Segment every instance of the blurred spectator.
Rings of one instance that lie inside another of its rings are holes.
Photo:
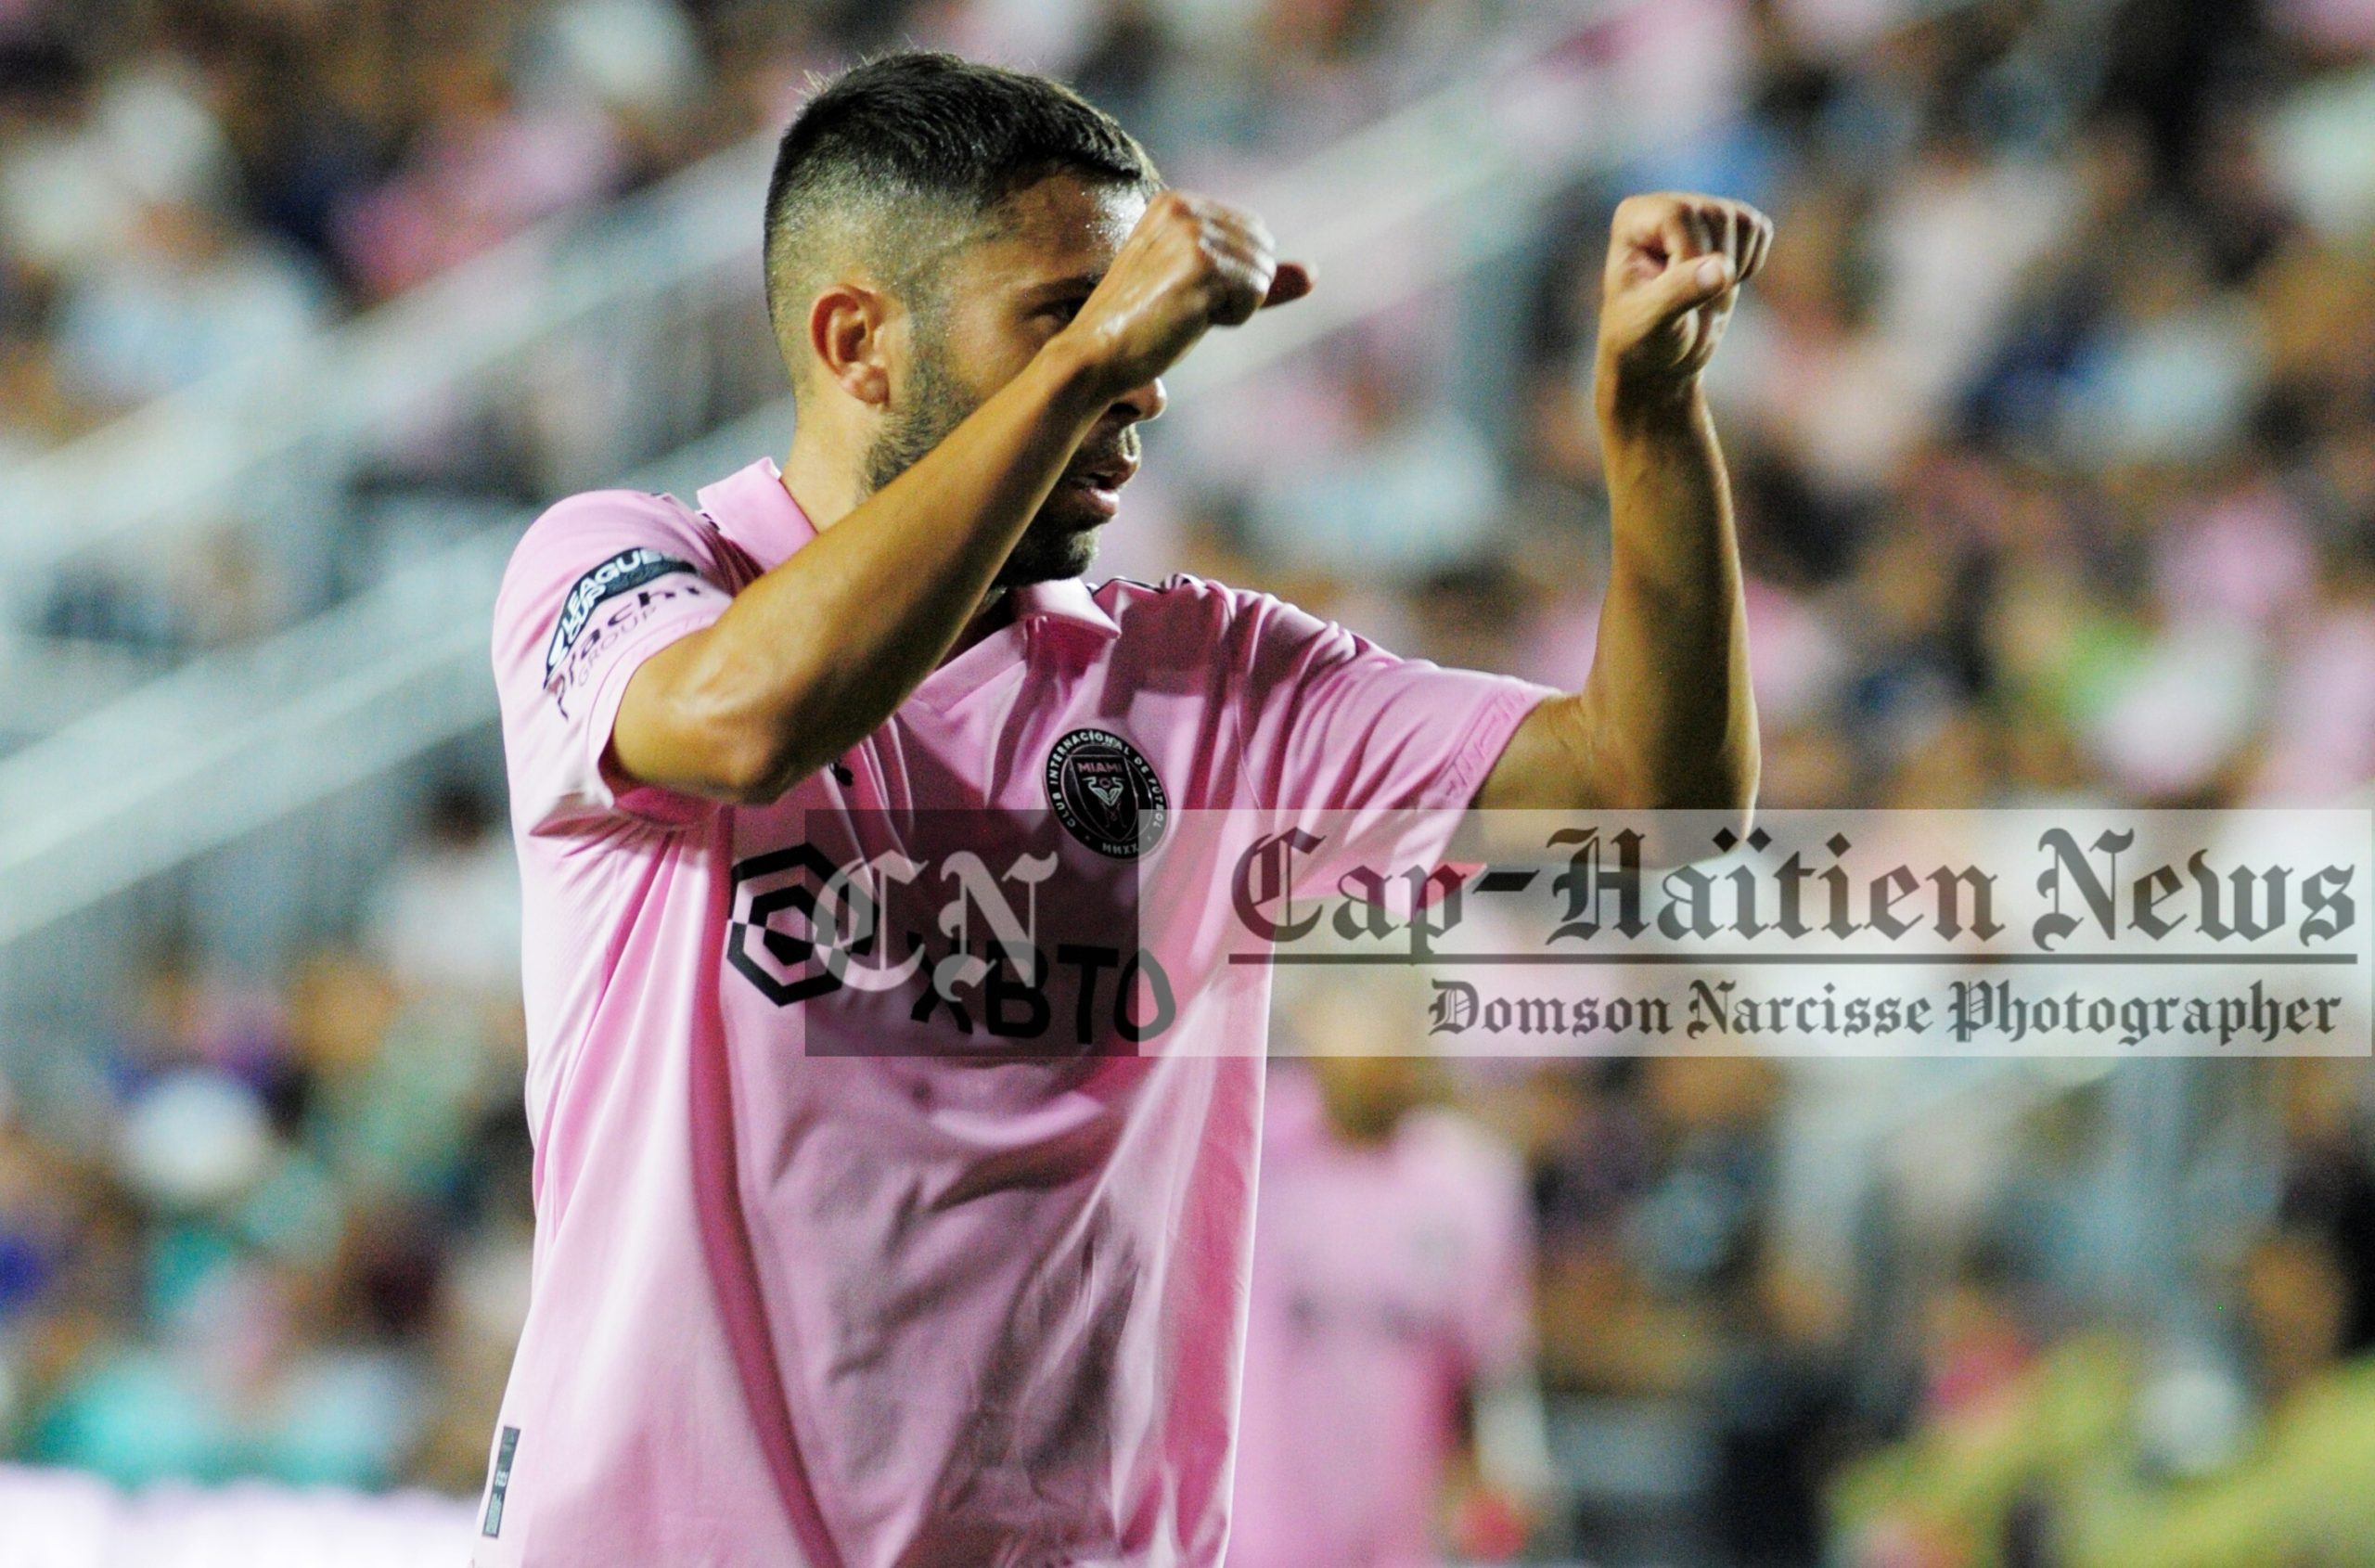
[[[1848,1448],[1852,1390],[1841,1302],[1833,1286],[1768,1246],[1754,1271],[1744,1274],[1726,1323],[1728,1346],[1707,1389],[1715,1432],[1715,1455],[1708,1489],[1713,1516],[1710,1533],[1727,1562],[1739,1568],[1820,1568],[1828,1560],[1832,1536],[1825,1497],[1829,1474]]]
[[[383,297],[399,292],[479,252],[535,220],[615,188],[621,174],[621,152],[611,125],[591,106],[568,103],[531,109],[513,101],[489,60],[464,55],[443,59],[426,87],[431,98],[430,129],[386,182],[355,194],[332,230],[339,256],[367,294]]]
[[[1339,452],[1300,467],[1255,493],[1249,521],[1252,541],[1265,563],[1288,571],[1337,570],[1349,559],[1364,560],[1364,574],[1393,585],[1413,585],[1431,572],[1474,562],[1487,550],[1502,508],[1491,446],[1452,409],[1427,402],[1402,365],[1390,361],[1375,347],[1364,346],[1342,381],[1346,431]]]
[[[2289,1155],[2280,1210],[2289,1228],[2321,1237],[2337,1265],[2344,1295],[2337,1350],[2353,1357],[2375,1351],[2375,1163],[2368,1156],[2367,1073],[2349,1062],[2310,1058],[2282,1064],[2279,1107]]]
[[[368,919],[368,944],[396,981],[422,995],[458,994],[495,1001],[512,996],[519,983],[520,916],[519,872],[507,835],[497,830],[498,816],[483,793],[469,785],[451,780],[434,789],[426,803],[417,833],[392,866]]]
[[[305,338],[321,315],[320,289],[294,259],[265,239],[242,237],[204,207],[160,203],[143,211],[125,247],[87,271],[65,294],[58,319],[56,351],[68,392],[95,407],[123,408],[188,385],[254,356],[287,353]]]

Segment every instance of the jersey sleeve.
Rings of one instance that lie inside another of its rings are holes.
[[[515,551],[497,597],[494,633],[494,661],[515,806],[524,828],[540,832],[622,816],[662,827],[684,827],[710,812],[711,803],[666,790],[625,784],[606,761],[619,703],[635,669],[660,649],[716,621],[733,599],[719,565],[717,535],[698,516],[669,498],[630,492],[597,492],[563,501],[534,522]]]
[[[1234,619],[1235,640],[1245,668],[1242,739],[1258,797],[1284,819],[1329,819],[1342,855],[1436,858],[1519,725],[1554,689],[1531,682],[1397,656],[1344,628],[1266,595],[1239,593]]]

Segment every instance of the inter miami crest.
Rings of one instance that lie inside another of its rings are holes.
[[[1168,817],[1167,796],[1149,764],[1127,740],[1104,729],[1082,728],[1064,735],[1051,750],[1045,775],[1051,807],[1066,829],[1083,844],[1112,859],[1136,858],[1160,842]]]

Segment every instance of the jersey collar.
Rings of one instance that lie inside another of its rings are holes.
[[[770,570],[817,535],[816,530],[783,484],[780,470],[771,457],[764,457],[697,492],[698,507],[764,570]],[[1016,621],[1045,619],[1104,638],[1119,636],[1119,628],[1081,579],[1069,578],[1026,585],[1013,591]]]
[[[1075,577],[1033,584],[1012,590],[1017,621],[1041,619],[1107,639],[1119,637],[1119,626],[1095,598],[1093,593],[1082,579]]]
[[[743,548],[763,570],[770,570],[816,536],[816,530],[783,484],[780,471],[771,457],[764,457],[702,488],[697,494],[698,508],[716,523],[723,533]]]

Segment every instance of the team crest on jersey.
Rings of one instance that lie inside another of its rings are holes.
[[[596,610],[610,598],[672,573],[695,572],[691,564],[648,547],[635,547],[619,552],[582,576],[567,595],[547,648],[546,676],[548,681],[592,620]]]
[[[1168,820],[1168,803],[1162,786],[1146,758],[1125,739],[1103,729],[1081,728],[1062,736],[1050,752],[1045,773],[1049,803],[1063,827],[1079,842],[1109,858],[1132,860],[1159,842]]]

